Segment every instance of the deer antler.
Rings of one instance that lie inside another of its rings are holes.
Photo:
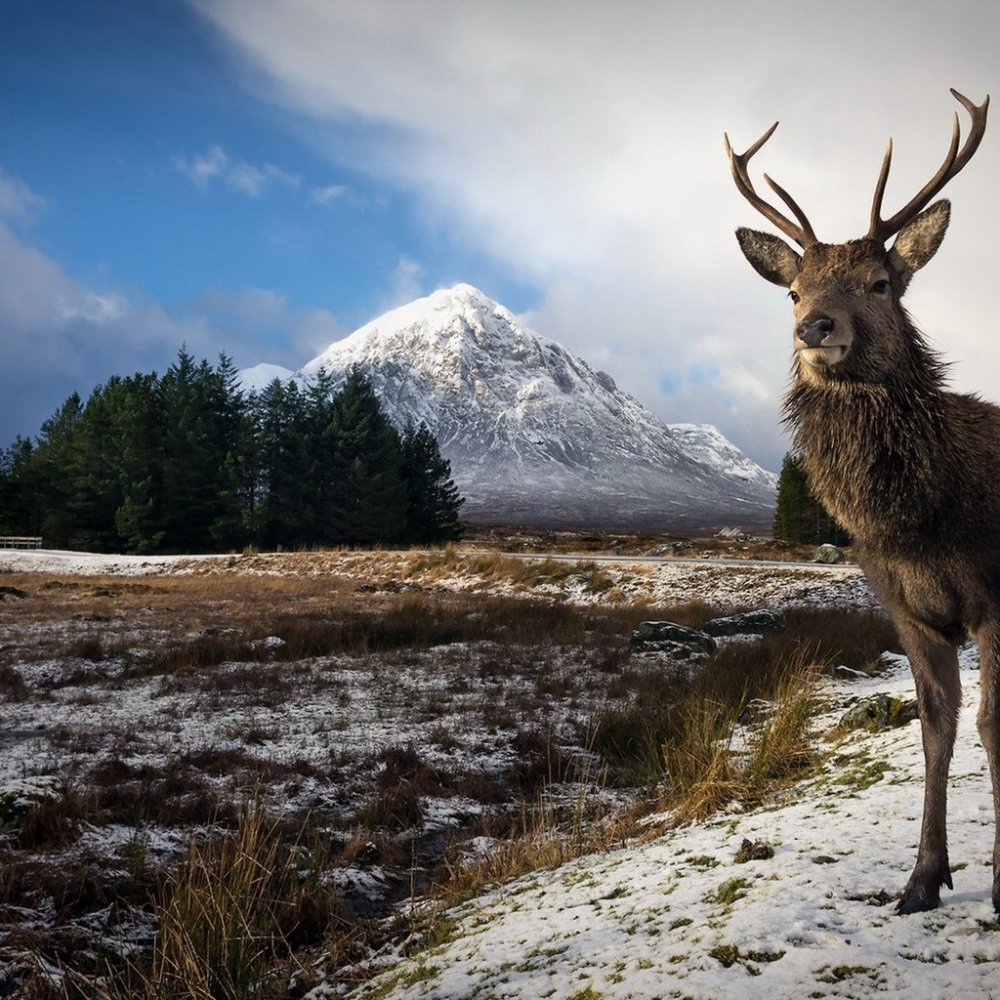
[[[947,156],[938,171],[918,194],[903,208],[886,221],[881,218],[881,208],[892,156],[892,142],[890,138],[874,193],[868,237],[884,242],[897,233],[920,212],[951,178],[958,174],[974,154],[984,136],[989,99],[988,95],[980,107],[952,88],[950,92],[970,114],[972,125],[971,130],[960,152],[959,149],[960,127],[958,112],[955,113],[951,141]]]
[[[796,242],[804,249],[807,245],[818,242],[812,227],[804,213],[790,195],[769,177],[764,175],[766,181],[788,207],[798,221],[799,225],[795,224],[774,207],[762,199],[755,191],[749,177],[747,166],[750,160],[768,140],[779,124],[775,122],[755,143],[742,154],[736,154],[730,144],[727,133],[723,135],[725,148],[731,164],[733,177],[738,189],[754,207],[784,233]]]

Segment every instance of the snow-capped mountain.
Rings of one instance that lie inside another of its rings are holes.
[[[265,362],[239,372],[239,379],[243,389],[250,391],[259,392],[276,378],[285,381],[295,376],[295,372],[281,366]]]
[[[333,345],[293,375],[306,380],[324,367],[337,377],[359,364],[368,376],[388,413],[396,423],[426,421],[452,465],[453,479],[467,499],[462,516],[470,520],[582,527],[660,530],[705,528],[726,525],[769,527],[773,511],[776,477],[755,465],[713,427],[682,424],[672,429],[615,384],[614,380],[554,343],[524,328],[509,311],[469,285],[457,285],[384,314]],[[241,373],[247,388],[259,388],[274,378],[292,375],[276,366],[260,365]]]

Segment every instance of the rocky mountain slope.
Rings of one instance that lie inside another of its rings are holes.
[[[468,500],[462,514],[468,520],[636,530],[703,530],[728,524],[758,529],[771,525],[776,477],[755,465],[713,427],[686,424],[669,427],[616,385],[614,380],[554,343],[524,328],[509,311],[469,285],[457,285],[388,312],[327,349],[295,374],[268,364],[242,372],[245,386],[258,387],[277,377],[309,378],[324,367],[336,376],[359,364],[370,378],[388,412],[397,423],[425,421],[438,438],[443,453],[451,462],[455,481]]]

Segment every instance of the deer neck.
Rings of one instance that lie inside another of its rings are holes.
[[[913,329],[906,362],[889,377],[878,380],[844,377],[815,381],[797,374],[785,399],[784,420],[794,431],[794,447],[800,453],[812,490],[827,509],[863,546],[884,548],[891,536],[903,545],[913,545],[914,538],[940,529],[943,503],[939,470],[946,464],[948,406],[939,363]]]

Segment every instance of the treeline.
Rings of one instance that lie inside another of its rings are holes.
[[[323,371],[306,386],[276,380],[258,393],[242,392],[233,363],[223,355],[216,366],[195,359],[183,349],[166,373],[111,377],[84,401],[73,393],[44,425],[35,441],[20,437],[0,455],[0,534],[41,536],[48,547],[140,553],[226,551],[252,545],[264,548],[383,543],[421,543],[460,537],[459,511],[462,502],[435,439],[424,424],[397,431],[383,411],[367,378],[355,367],[337,392],[332,377]]]
[[[826,510],[810,489],[807,476],[797,456],[789,453],[784,457],[778,485],[773,532],[775,538],[795,543],[847,545],[850,541],[849,535]]]

